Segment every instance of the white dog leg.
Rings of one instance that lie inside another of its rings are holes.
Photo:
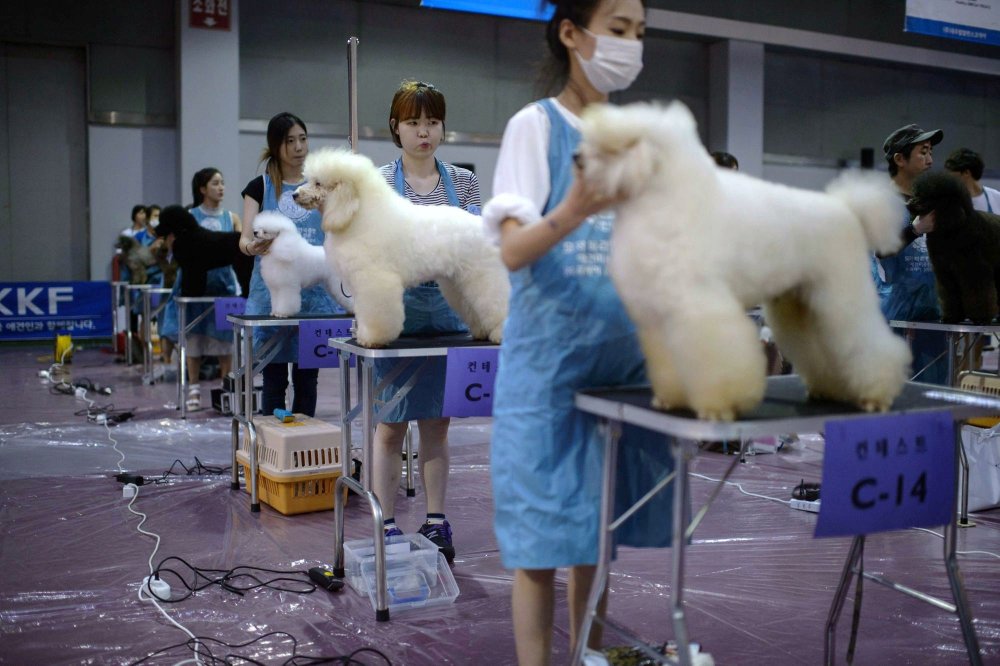
[[[403,303],[403,285],[398,275],[362,273],[357,276],[354,298],[355,314],[358,342],[365,347],[379,347],[384,346],[398,338],[403,328],[405,317],[405,311]]]
[[[669,350],[661,332],[665,327],[661,324],[650,326],[640,326],[637,331],[646,363],[647,376],[653,390],[653,406],[658,409],[669,409],[677,407],[686,406],[686,399]]]
[[[279,289],[272,290],[271,295],[272,315],[283,318],[295,316],[301,309],[301,292],[299,284],[295,284],[287,288],[283,287]]]
[[[443,294],[449,303],[467,324],[473,337],[478,340],[489,340],[494,343],[501,343],[503,326],[508,311],[509,291],[509,279],[505,269],[497,262],[485,262],[476,269],[467,271],[454,280],[439,280]]]
[[[687,403],[702,419],[728,421],[756,406],[763,398],[766,382],[766,361],[756,326],[736,302],[725,308],[725,298],[717,295],[706,294],[698,310],[676,313],[665,332],[680,382],[687,395]]]

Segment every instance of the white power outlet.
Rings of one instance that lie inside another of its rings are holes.
[[[790,504],[791,508],[811,512],[818,513],[820,510],[820,504],[821,500],[818,499],[813,501],[795,499],[791,499]]]

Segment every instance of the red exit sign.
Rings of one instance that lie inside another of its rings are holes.
[[[230,0],[190,0],[190,27],[229,31],[230,27]]]

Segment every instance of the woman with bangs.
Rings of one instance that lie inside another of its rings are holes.
[[[445,500],[450,462],[447,437],[450,419],[442,417],[446,358],[440,357],[429,360],[416,385],[376,427],[373,464],[374,491],[381,504],[385,518],[384,532],[386,536],[398,536],[404,532],[396,526],[394,514],[395,497],[401,478],[401,452],[409,421],[416,420],[419,433],[419,468],[426,499],[426,519],[418,531],[438,546],[450,564],[455,556],[451,526],[445,515]],[[434,155],[444,138],[446,107],[444,95],[431,84],[407,80],[395,92],[390,108],[389,127],[393,141],[403,152],[398,159],[381,167],[382,176],[401,195],[417,205],[453,205],[478,213],[481,202],[478,180],[471,171],[438,160]],[[404,292],[405,318],[402,335],[433,336],[467,332],[467,327],[446,302],[437,284],[429,281]],[[404,371],[379,397],[380,401],[390,399],[411,375]],[[397,361],[381,360],[375,364],[376,383],[389,373]]]

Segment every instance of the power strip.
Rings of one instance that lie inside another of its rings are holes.
[[[791,508],[809,512],[818,513],[820,510],[820,504],[821,500],[816,500],[812,501],[796,499],[791,499],[790,504]]]

